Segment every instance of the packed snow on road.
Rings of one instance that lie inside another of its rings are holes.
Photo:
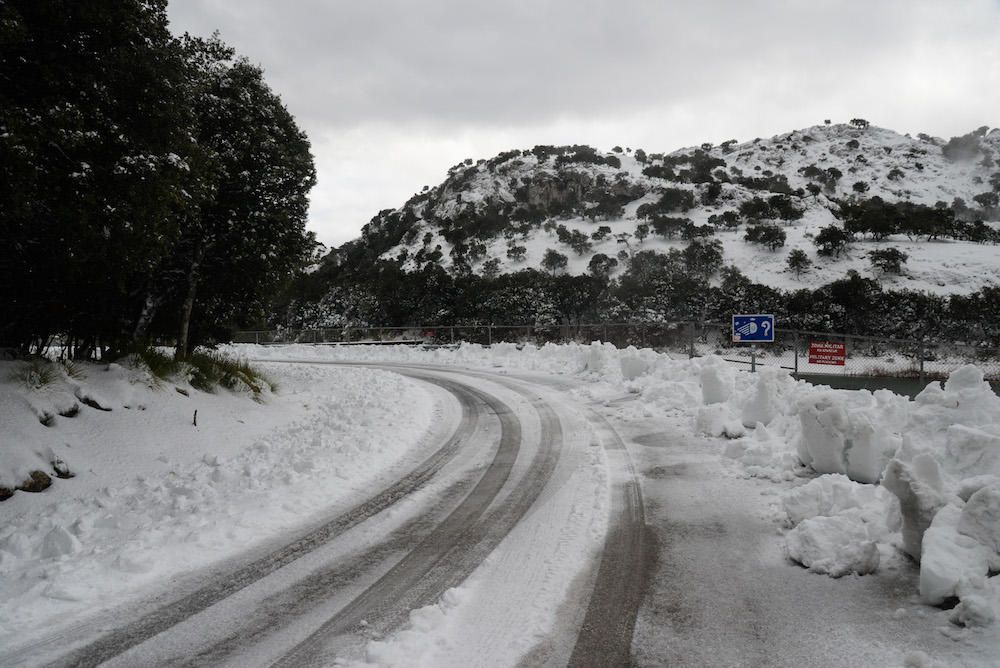
[[[163,383],[137,364],[85,365],[38,388],[24,385],[18,362],[0,362],[0,487],[14,492],[0,507],[0,649],[29,666],[33,649],[92,617],[167,595],[175,582],[286,538],[333,510],[354,505],[412,470],[458,422],[461,410],[448,392],[393,371],[391,366],[454,370],[475,378],[520,379],[548,392],[571,443],[587,441],[585,411],[597,413],[620,433],[639,477],[657,553],[635,628],[632,653],[638,664],[908,665],[994,665],[1000,647],[1000,401],[974,366],[964,367],[910,399],[885,391],[845,391],[810,385],[773,368],[750,374],[712,356],[690,360],[596,343],[518,347],[508,344],[435,349],[345,346],[232,346],[224,352],[256,362],[278,386],[255,399],[238,392],[201,393],[182,381]],[[558,640],[579,624],[580,590],[592,587],[611,513],[608,491],[616,464],[601,448],[583,449],[561,461],[530,510],[469,575],[432,604],[411,611],[400,631],[367,638],[337,665],[532,665],[568,655]],[[531,432],[542,428],[527,418],[528,399],[496,386]],[[39,494],[21,490],[36,470],[51,473],[52,484]],[[405,506],[390,510],[400,521],[418,511]]]

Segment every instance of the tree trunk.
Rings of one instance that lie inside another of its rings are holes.
[[[200,266],[205,253],[205,246],[203,241],[199,241],[195,249],[188,275],[188,290],[181,308],[179,329],[175,352],[175,359],[180,361],[186,359],[188,352],[188,341],[190,326],[190,321],[196,294]]]
[[[155,316],[163,301],[161,297],[151,293],[146,298],[132,335],[133,343],[138,345],[147,339],[150,327]]]

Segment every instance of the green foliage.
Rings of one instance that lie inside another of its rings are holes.
[[[264,374],[245,360],[235,359],[218,353],[198,351],[190,355],[185,361],[189,368],[191,386],[206,392],[214,392],[218,386],[237,392],[248,391],[253,394],[256,399],[260,399],[264,390],[275,391],[277,387]]]
[[[557,271],[564,270],[568,264],[568,257],[552,249],[547,249],[541,262],[541,266],[551,274],[555,275]]]
[[[783,246],[786,240],[786,232],[779,227],[774,225],[761,224],[748,226],[744,236],[744,240],[751,243],[756,243],[765,246],[771,250],[772,252]]]
[[[36,391],[44,388],[54,383],[58,376],[57,370],[52,362],[43,358],[35,358],[20,364],[10,377],[12,381],[21,385],[27,390]]]
[[[679,212],[686,212],[695,206],[694,194],[687,189],[669,187],[662,190],[659,200],[654,203],[646,203],[638,207],[636,214],[639,219],[648,219],[656,216]]]
[[[975,159],[979,154],[981,150],[981,144],[980,140],[989,130],[988,126],[983,126],[968,134],[956,137],[952,137],[942,148],[942,152],[945,157],[952,161],[967,161]]]
[[[857,193],[862,194],[868,191],[870,188],[869,184],[863,181],[856,181],[852,186],[852,190]]]
[[[870,262],[874,268],[882,273],[900,274],[902,271],[902,265],[908,260],[908,255],[897,248],[892,247],[888,248],[872,250],[867,253]]]
[[[657,215],[651,219],[651,226],[654,232],[668,239],[672,239],[683,232],[687,228],[693,226],[692,221],[687,218]]]
[[[601,241],[610,236],[612,231],[610,227],[601,225],[591,235],[591,239],[595,241]]]
[[[835,225],[829,225],[821,229],[814,239],[814,242],[817,247],[817,254],[825,256],[832,256],[838,259],[852,240],[852,235],[842,227]]]
[[[812,264],[811,260],[806,253],[806,252],[800,249],[793,249],[789,254],[786,262],[789,270],[795,273],[798,278],[803,272],[808,271]]]
[[[0,346],[41,349],[54,334],[65,336],[72,356],[81,357],[124,350],[153,336],[204,339],[220,336],[229,328],[263,316],[273,292],[314,258],[315,240],[305,227],[309,191],[315,180],[310,145],[276,95],[267,86],[260,70],[216,39],[175,38],[169,33],[164,1],[63,3],[53,0],[4,4],[0,18],[0,86],[3,112],[0,151],[0,223],[5,243],[0,245],[0,310],[9,315],[0,324]]]
[[[170,355],[157,348],[150,346],[144,346],[135,349],[132,353],[134,359],[145,367],[156,378],[162,380],[167,380],[177,375],[181,370],[181,364]]]
[[[588,270],[594,277],[608,278],[618,265],[618,260],[610,257],[603,253],[597,253],[591,259],[588,264]]]
[[[709,278],[722,267],[723,259],[723,249],[721,241],[717,240],[693,239],[683,251],[684,265],[689,272],[704,278]]]

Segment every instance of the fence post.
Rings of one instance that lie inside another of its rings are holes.
[[[487,324],[488,344],[490,347],[492,344],[492,324],[488,325]]]
[[[690,322],[689,352],[689,359],[693,359],[695,355],[696,324],[694,321]]]
[[[454,326],[450,326],[449,328],[450,332],[450,343],[454,345],[455,339],[455,337]]]
[[[255,344],[259,345],[260,341],[259,340],[260,336],[260,332],[259,331],[255,331]]]
[[[925,381],[925,371],[924,367],[925,355],[925,347],[922,339],[919,346],[919,381],[922,386]]]
[[[799,370],[799,335],[797,329],[794,333],[794,340],[793,344],[794,352],[794,374],[797,378]]]
[[[750,349],[751,347],[751,372],[754,373],[756,372],[756,345],[751,344]]]

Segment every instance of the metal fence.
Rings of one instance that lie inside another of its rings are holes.
[[[524,325],[516,326],[479,325],[398,327],[357,327],[290,330],[259,330],[236,332],[234,343],[278,344],[295,343],[340,345],[353,344],[373,344],[449,345],[465,342],[487,345],[503,342],[524,344],[609,342],[620,348],[631,346],[652,348],[664,352],[692,357],[714,354],[752,370],[760,366],[779,366],[799,375],[914,378],[922,381],[945,377],[951,371],[969,363],[976,363],[990,380],[1000,381],[1000,350],[944,341],[916,341],[796,330],[776,329],[774,343],[759,344],[733,343],[729,324],[687,322],[647,323],[636,322],[543,326]],[[810,361],[810,343],[843,343],[845,353],[842,366]]]

